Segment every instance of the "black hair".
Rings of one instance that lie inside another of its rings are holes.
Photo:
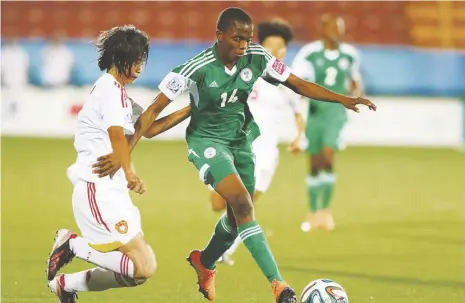
[[[134,64],[136,64],[141,61],[146,61],[148,57],[150,40],[146,33],[138,29],[133,25],[124,25],[122,26],[114,27],[109,30],[101,32],[95,44],[99,52],[98,65],[101,71],[108,70],[112,67],[115,66],[119,74],[129,77],[130,70]]]
[[[287,21],[280,19],[273,19],[268,21],[262,22],[258,24],[258,35],[259,43],[262,44],[265,39],[270,36],[277,36],[282,37],[285,41],[286,45],[293,39],[294,35],[291,27]]]
[[[239,8],[235,7],[231,7],[222,11],[219,16],[217,22],[217,30],[222,32],[226,31],[229,27],[234,21],[238,21],[248,23],[252,23],[252,20],[250,16],[243,10]]]

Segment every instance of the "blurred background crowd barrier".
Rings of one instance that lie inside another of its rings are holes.
[[[380,110],[375,116],[352,119],[347,131],[348,143],[375,145],[381,144],[406,145],[463,145],[465,135],[464,106],[460,100],[465,94],[465,2],[436,1],[422,2],[303,2],[299,1],[163,2],[29,2],[16,2],[2,2],[2,83],[3,133],[15,135],[70,135],[74,126],[73,120],[85,99],[89,87],[101,75],[96,63],[97,54],[92,42],[100,31],[122,24],[134,24],[148,33],[152,38],[151,51],[145,72],[129,91],[141,103],[146,105],[155,95],[158,84],[167,72],[212,44],[215,39],[215,23],[220,10],[230,6],[238,6],[250,13],[256,23],[274,17],[284,18],[292,25],[296,36],[285,61],[290,64],[299,48],[306,43],[318,39],[317,23],[321,15],[328,12],[340,15],[346,23],[346,42],[354,44],[358,48],[362,62],[362,72],[367,94],[380,103]],[[293,132],[290,117],[283,119],[282,139],[286,140]],[[35,118],[29,118],[44,108],[49,126]],[[182,127],[160,137],[179,139],[183,133]],[[186,96],[169,109],[174,110],[188,102]],[[372,128],[372,134],[362,133],[359,127]],[[43,107],[47,101],[51,105]]]

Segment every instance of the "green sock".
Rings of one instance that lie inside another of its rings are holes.
[[[256,221],[252,221],[241,225],[238,228],[239,235],[245,245],[260,268],[270,283],[274,280],[283,281],[278,269],[277,265],[271,252],[264,234],[261,228]]]
[[[309,207],[310,212],[314,213],[318,211],[318,197],[320,192],[321,186],[320,179],[316,176],[308,176],[307,179],[307,184]]]
[[[220,218],[217,223],[213,234],[206,248],[202,252],[200,260],[203,265],[207,268],[211,270],[215,268],[215,264],[217,260],[221,257],[224,252],[230,248],[236,238],[238,234],[230,225],[228,219],[226,212]]]
[[[331,199],[333,192],[335,181],[335,174],[331,173],[324,172],[319,174],[319,178],[321,182],[322,202],[322,208],[325,209],[329,208]]]

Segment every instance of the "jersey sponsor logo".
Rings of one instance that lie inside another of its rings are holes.
[[[241,70],[240,75],[241,79],[245,82],[249,82],[252,79],[253,75],[252,71],[248,68],[243,68],[245,69]]]
[[[175,94],[179,92],[179,91],[182,87],[182,84],[179,78],[178,77],[174,77],[167,83],[166,88],[168,88],[171,92]]]
[[[206,159],[210,159],[216,156],[216,149],[212,147],[207,147],[209,148],[206,148],[204,152],[204,156]]]
[[[286,69],[286,68],[285,64],[280,61],[277,59],[276,59],[272,66],[272,69],[280,75],[282,75]]]
[[[123,220],[115,224],[115,228],[118,232],[122,234],[126,234],[128,231],[128,225],[127,221]]]
[[[341,58],[338,62],[339,67],[344,70],[349,68],[349,61],[345,58]]]
[[[214,81],[210,83],[209,87],[212,88],[217,88],[218,87],[218,83],[217,85],[216,81]]]

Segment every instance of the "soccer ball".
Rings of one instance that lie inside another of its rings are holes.
[[[349,303],[348,297],[345,291],[341,285],[331,280],[325,279],[319,279],[313,281],[306,286],[302,292],[300,299],[300,303]]]

